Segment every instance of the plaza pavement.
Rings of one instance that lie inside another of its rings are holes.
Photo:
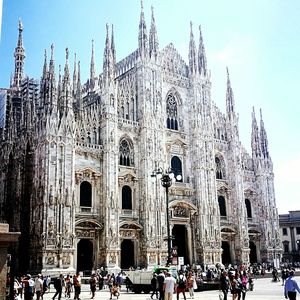
[[[254,281],[254,291],[247,292],[246,296],[246,300],[282,300],[284,299],[282,282],[272,282],[270,278],[260,278],[255,280]],[[125,287],[122,287],[121,292],[119,299],[122,300],[151,300],[150,294],[141,294],[127,293]],[[194,300],[219,300],[219,291],[213,291],[195,292]],[[96,293],[95,300],[107,300],[111,297],[108,288],[104,290],[98,291]],[[82,285],[82,292],[80,296],[80,300],[87,300],[91,298],[89,290],[89,285]],[[44,295],[44,300],[51,300],[54,295],[54,289],[52,285],[50,292]],[[297,275],[296,280],[300,286],[300,277]],[[186,293],[187,300],[190,299],[189,294],[190,293]],[[228,294],[228,300],[232,300],[232,296]],[[173,300],[176,300],[176,294],[173,295]],[[73,299],[74,295],[72,292],[71,296],[71,300]],[[183,299],[182,293],[179,299]],[[63,293],[62,300],[65,299],[64,295]],[[117,299],[114,296],[113,299]]]

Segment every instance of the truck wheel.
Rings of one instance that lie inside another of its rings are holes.
[[[143,292],[146,294],[150,293],[150,289],[149,288],[145,288],[144,287]]]

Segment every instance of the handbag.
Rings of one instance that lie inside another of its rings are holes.
[[[193,288],[194,290],[198,289],[198,288],[195,278],[193,281]]]
[[[224,295],[222,291],[220,289],[219,292],[219,300],[223,300],[224,299]]]

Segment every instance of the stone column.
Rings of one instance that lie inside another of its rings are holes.
[[[10,244],[17,241],[21,233],[19,232],[9,232],[9,225],[7,224],[0,223],[0,299],[6,299],[6,279],[8,270],[7,269],[7,250]],[[12,260],[11,265],[11,272],[9,273],[14,273],[13,266],[14,263],[15,265],[15,261]],[[13,292],[13,288],[11,288],[10,291]],[[14,277],[10,279],[14,280]],[[14,274],[11,275],[14,276]]]

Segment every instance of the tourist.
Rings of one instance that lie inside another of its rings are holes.
[[[220,289],[223,293],[223,300],[227,300],[227,296],[229,288],[229,280],[228,275],[226,271],[227,270],[223,270],[220,276]]]
[[[64,284],[64,279],[62,274],[60,274],[58,278],[55,279],[54,283],[54,287],[56,291],[56,292],[52,298],[54,300],[58,294],[58,300],[60,300],[61,299],[62,291]]]
[[[89,283],[90,285],[90,290],[92,295],[91,299],[94,299],[96,290],[97,282],[96,275],[94,272],[91,276]]]
[[[167,271],[164,283],[164,300],[172,300],[173,298],[173,293],[177,292],[176,291],[176,281],[174,277],[168,272]]]
[[[194,291],[195,287],[197,287],[196,281],[192,273],[193,272],[189,272],[187,279],[187,287],[189,291],[190,297],[192,300],[194,297]]]
[[[81,278],[79,273],[77,271],[76,275],[73,276],[74,293],[74,299],[80,300],[79,296],[81,292]]]
[[[153,274],[153,276],[151,280],[151,287],[152,293],[150,297],[151,297],[152,300],[155,293],[156,296],[156,299],[158,299],[158,287],[157,274]]]
[[[43,292],[43,284],[42,275],[40,274],[38,274],[36,280],[35,278],[34,288],[36,295],[36,300],[40,300],[41,296]]]
[[[179,274],[177,280],[177,300],[179,300],[179,294],[182,293],[184,298],[184,300],[186,300],[185,291],[187,286],[186,285],[187,281],[185,276],[182,271],[179,271]]]
[[[300,292],[300,290],[296,280],[295,280],[294,276],[295,272],[292,270],[291,272],[290,270],[289,276],[286,280],[284,288],[284,294],[286,299],[295,300],[296,300],[296,298],[297,290],[299,294]]]

